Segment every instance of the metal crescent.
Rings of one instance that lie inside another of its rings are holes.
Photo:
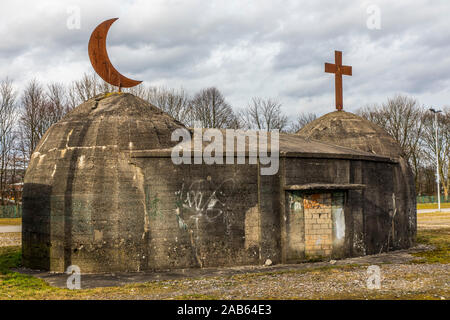
[[[130,79],[124,76],[117,71],[112,64],[108,56],[106,48],[106,39],[110,26],[119,18],[113,18],[103,22],[96,27],[92,33],[89,41],[88,50],[90,60],[93,67],[97,74],[105,81],[114,86],[123,87],[132,87],[141,83],[141,81]]]

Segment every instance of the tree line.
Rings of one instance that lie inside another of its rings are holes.
[[[427,107],[420,105],[417,99],[402,95],[398,95],[388,99],[385,103],[365,106],[357,111],[359,115],[375,123],[386,130],[402,147],[405,157],[408,161],[414,173],[416,190],[418,195],[435,195],[437,190],[436,181],[436,154],[438,155],[439,165],[439,175],[443,194],[448,198],[450,187],[450,107],[443,107],[437,117],[438,139],[437,148],[436,150],[435,119],[435,115]]]
[[[102,93],[115,91],[116,89],[93,74],[85,74],[82,78],[67,85],[52,83],[45,85],[37,80],[30,80],[20,93],[15,90],[11,79],[0,80],[0,206],[5,204],[12,199],[19,200],[14,184],[22,182],[26,167],[33,151],[48,128],[59,120],[67,113],[81,103]],[[188,127],[196,125],[206,128],[223,128],[268,130],[277,129],[283,132],[296,132],[308,123],[318,118],[316,113],[301,113],[291,122],[282,111],[280,102],[273,98],[254,97],[242,108],[233,108],[228,102],[221,91],[215,87],[205,88],[191,95],[182,88],[177,89],[141,85],[123,90],[133,94],[158,107]],[[435,191],[434,164],[435,153],[433,115],[429,112],[414,99],[406,96],[397,96],[382,104],[367,106],[357,111],[359,115],[381,126],[400,143],[415,174],[416,188],[419,194],[431,194]],[[450,111],[447,107],[438,118],[440,134],[438,148],[441,180],[444,187],[444,194],[448,195],[450,184],[449,177]]]

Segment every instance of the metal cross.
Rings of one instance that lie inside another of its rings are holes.
[[[325,72],[330,73],[335,73],[335,91],[336,109],[340,111],[343,109],[343,98],[342,79],[342,75],[347,75],[352,76],[352,66],[342,66],[342,51],[335,51],[335,64],[325,63]]]

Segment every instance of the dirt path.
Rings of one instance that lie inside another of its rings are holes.
[[[417,213],[428,213],[437,212],[437,209],[419,209],[418,208]],[[445,212],[450,213],[450,208],[441,208],[441,212]]]
[[[6,225],[4,226],[0,226],[0,233],[14,233],[21,232],[21,226],[13,225]]]
[[[65,299],[271,299],[436,299],[441,300],[450,298],[450,266],[448,262],[448,228],[450,224],[450,212],[418,214],[418,237],[422,239],[422,244],[410,249],[328,262],[306,263],[294,265],[248,266],[229,268],[213,268],[174,270],[159,272],[96,275],[81,273],[81,290],[58,289],[66,287],[67,275],[18,269],[16,271],[43,279],[52,286],[33,292],[18,293],[11,285],[2,292],[0,287],[0,298]],[[380,267],[380,289],[369,289],[367,285],[369,274],[367,268],[372,265]],[[20,245],[20,233],[0,233],[0,246]]]
[[[294,264],[281,264],[270,266],[246,266],[223,268],[207,268],[179,269],[167,271],[155,272],[124,273],[104,274],[82,274],[83,284],[83,288],[89,288],[119,286],[134,283],[143,283],[151,281],[161,281],[185,279],[224,277],[229,277],[237,275],[246,275],[250,277],[254,274],[265,273],[301,273],[312,269],[316,269],[355,266],[363,266],[387,264],[398,264],[409,263],[415,258],[411,253],[428,251],[430,247],[423,245],[419,245],[412,249],[395,251],[388,253],[351,258],[328,262],[329,261],[321,262]],[[41,272],[24,269],[17,269],[18,272],[28,274],[43,279],[51,285],[62,288],[66,288],[67,275],[47,272]]]
[[[20,246],[21,244],[21,234],[20,232],[16,232],[12,233],[13,232],[9,232],[7,233],[0,233],[0,247],[9,246]]]
[[[250,271],[248,267],[234,268],[225,268],[218,270],[190,270],[189,275],[173,271],[169,273],[159,273],[98,276],[82,274],[81,281],[82,290],[62,290],[44,298],[74,299],[396,299],[435,299],[442,300],[450,298],[450,269],[448,264],[422,264],[410,263],[413,258],[407,251],[403,251],[358,258],[341,260],[332,265],[328,262],[320,263],[308,263],[297,265],[281,265],[270,267],[254,267]],[[367,284],[369,275],[367,271],[369,264],[380,266],[380,289],[369,289]],[[35,274],[33,275],[40,277],[54,286],[65,288],[67,275]],[[89,289],[102,284],[115,287]],[[414,249],[421,251],[426,247]]]
[[[418,229],[439,229],[443,228],[450,227],[450,208],[449,211],[445,211],[437,212],[437,211],[422,213],[418,213],[417,218],[417,225]]]

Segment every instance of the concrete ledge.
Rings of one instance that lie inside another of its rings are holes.
[[[367,186],[363,184],[329,184],[313,183],[309,183],[311,184],[293,185],[286,185],[283,190],[356,190],[363,189]]]
[[[361,160],[378,162],[397,163],[399,162],[395,159],[376,155],[350,154],[346,154],[314,152],[290,152],[280,151],[279,158],[301,158],[324,159],[332,159],[355,160]],[[142,150],[130,151],[131,158],[170,158],[172,153],[172,149],[154,149],[152,150]],[[247,149],[245,153],[245,158],[249,158],[249,153]],[[193,150],[191,151],[191,158],[195,158]],[[224,164],[225,162],[225,154],[224,156]],[[236,153],[234,157],[236,158]]]

